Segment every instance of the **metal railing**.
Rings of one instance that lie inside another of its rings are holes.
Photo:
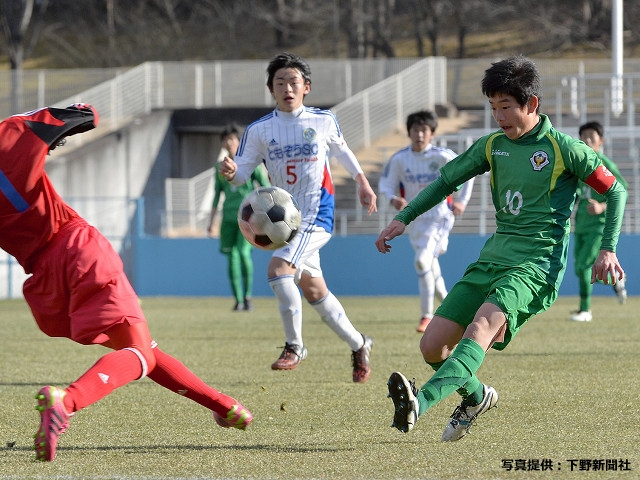
[[[207,62],[147,62],[129,69],[79,69],[4,71],[0,73],[0,118],[49,105],[64,106],[72,102],[81,101],[92,103],[99,111],[104,125],[113,130],[137,117],[158,109],[229,107],[247,106],[251,107],[272,105],[273,101],[266,87],[266,60],[230,61]],[[313,87],[309,97],[310,104],[330,107],[420,61],[420,58],[389,58],[385,59],[309,59],[313,77]],[[14,83],[21,81],[20,99],[12,98]],[[16,105],[22,106],[21,111],[13,111]],[[102,129],[102,134],[109,133]]]
[[[605,144],[604,153],[616,163],[622,175],[628,183],[628,196],[622,228],[622,234],[640,234],[640,131],[633,123],[626,125],[605,125]],[[452,231],[453,234],[471,234],[490,235],[495,229],[495,211],[492,202],[488,174],[484,174],[476,179],[470,201],[464,214],[457,218]],[[380,201],[378,216],[367,216],[362,208],[357,205],[344,209],[340,209],[336,216],[338,222],[336,233],[344,236],[356,233],[377,233],[398,213],[389,207],[385,201]],[[496,127],[465,129],[457,133],[437,136],[434,143],[448,147],[457,152],[463,152],[478,138],[497,129]],[[578,125],[574,121],[572,126],[563,128],[561,131],[578,138]],[[379,171],[369,175],[370,183],[376,184],[379,177]]]
[[[369,147],[375,140],[395,129],[403,129],[408,114],[418,109],[434,109],[436,105],[447,104],[446,59],[442,57],[434,57],[425,59],[390,77],[348,98],[331,109],[339,120],[342,131],[352,150]]]
[[[352,150],[368,147],[378,138],[390,131],[401,127],[407,114],[415,108],[424,108],[433,109],[436,105],[446,103],[446,60],[440,57],[422,60],[395,74],[351,96],[332,109],[338,118],[344,135]],[[169,236],[198,234],[205,231],[203,224],[208,220],[213,188],[212,171],[208,170],[190,179],[170,178],[165,180],[166,211],[164,217],[164,233]]]
[[[436,138],[458,152],[465,150],[479,136],[495,129],[478,85],[489,60],[400,59],[396,61],[372,59],[363,61],[343,60],[310,60],[314,81],[308,104],[334,106],[350,146],[356,149],[375,143],[377,136],[399,128],[408,112],[419,108],[432,108],[435,103],[451,103],[480,110],[482,119],[474,128]],[[99,82],[80,93],[70,95],[62,85],[73,85],[71,70],[66,81],[58,80],[59,88],[50,89],[54,72],[39,72],[30,79],[23,102],[28,109],[52,103],[61,107],[73,101],[87,101],[96,105],[107,128],[79,136],[85,143],[92,139],[91,135],[103,135],[154,109],[271,105],[272,101],[264,85],[266,61],[231,62],[146,63],[126,71],[118,70],[103,72],[109,79],[81,71],[88,82]],[[606,130],[605,154],[615,161],[629,183],[629,196],[623,229],[624,233],[640,233],[640,178],[637,104],[640,100],[640,60],[628,59],[625,63],[625,73],[620,80],[623,87],[622,112],[612,89],[612,75],[607,73],[611,61],[559,61],[547,60],[538,62],[544,81],[543,111],[550,115],[556,128],[577,136],[577,126],[588,118],[602,120]],[[457,220],[453,233],[490,234],[496,224],[487,181],[484,175],[476,183],[471,201],[464,215]],[[78,208],[89,221],[106,232],[117,246],[126,241],[131,212],[126,199],[121,206],[111,206],[107,215],[104,209],[91,207],[91,203],[100,203],[100,198],[75,199],[84,204]],[[370,217],[352,203],[348,207],[338,205],[336,234],[377,233],[393,213],[383,206],[378,214]],[[0,256],[0,298],[18,295],[25,274],[13,259]],[[413,69],[418,71],[429,63],[443,62],[446,66],[446,82],[437,74],[422,73],[423,81],[408,87],[399,73]],[[0,109],[7,108],[7,77],[3,71],[0,75]],[[202,223],[203,214],[201,206],[195,216]],[[105,219],[110,219],[119,225],[104,225]],[[369,180],[374,185],[378,182],[374,174]],[[199,225],[197,235],[203,235],[204,229]],[[200,205],[207,202],[200,197]]]

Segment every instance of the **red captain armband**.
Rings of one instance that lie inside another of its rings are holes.
[[[600,165],[585,181],[586,185],[587,184],[597,192],[600,194],[604,194],[605,192],[609,190],[616,180],[616,178],[604,165]]]

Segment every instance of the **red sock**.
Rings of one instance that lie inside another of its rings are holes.
[[[177,359],[163,352],[157,346],[153,350],[155,354],[156,362],[156,366],[154,370],[148,374],[149,378],[160,385],[172,391],[188,398],[209,409],[214,411],[219,414],[225,416],[234,405],[238,403],[235,399],[224,394],[209,386]]]
[[[67,387],[64,402],[67,413],[75,412],[103,398],[118,388],[140,377],[142,373],[142,367],[139,357],[132,351],[124,349],[108,353],[102,357],[84,374],[77,380]]]

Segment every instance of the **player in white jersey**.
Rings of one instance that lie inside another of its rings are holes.
[[[308,355],[302,339],[302,299],[299,287],[307,300],[329,326],[352,350],[353,382],[363,383],[368,379],[370,372],[369,356],[373,342],[371,338],[359,332],[352,324],[339,301],[329,290],[322,275],[319,251],[329,240],[333,231],[335,200],[329,161],[333,156],[344,166],[358,184],[358,195],[361,204],[371,213],[377,211],[376,196],[355,156],[345,142],[333,112],[304,106],[303,99],[311,90],[310,67],[301,57],[284,52],[273,58],[267,68],[267,85],[277,104],[276,110],[247,126],[234,160],[227,157],[219,165],[219,171],[232,183],[238,185],[245,183],[253,170],[262,162],[266,166],[271,184],[289,191],[297,201],[302,213],[302,224],[300,231],[288,245],[273,252],[268,268],[268,281],[278,301],[286,338],[283,352],[271,367],[275,370],[292,370]]]
[[[395,209],[400,210],[416,197],[420,191],[440,176],[440,168],[457,156],[451,149],[431,145],[438,123],[437,116],[432,111],[422,110],[408,115],[406,125],[411,144],[392,155],[384,170],[379,182],[379,193],[385,196]],[[455,201],[449,198],[417,218],[406,228],[414,251],[414,266],[418,279],[420,302],[422,316],[417,328],[417,332],[424,332],[434,313],[434,299],[436,295],[442,300],[447,294],[445,283],[441,273],[438,257],[447,251],[449,234],[454,224],[454,215],[462,215],[471,196],[473,185],[473,179],[463,185]]]

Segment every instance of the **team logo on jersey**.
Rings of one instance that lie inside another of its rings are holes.
[[[550,163],[549,158],[547,153],[543,151],[536,151],[530,159],[530,161],[535,171],[539,171],[543,168]]]
[[[303,131],[303,135],[304,139],[308,142],[311,142],[315,140],[317,135],[317,132],[312,128],[307,128]]]

